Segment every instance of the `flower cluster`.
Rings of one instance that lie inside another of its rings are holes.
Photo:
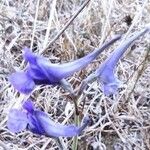
[[[60,85],[64,80],[67,84],[66,78],[70,76],[75,72],[81,70],[94,60],[103,50],[107,48],[111,45],[116,41],[122,37],[120,36],[116,36],[109,41],[105,43],[99,48],[95,49],[95,50],[82,58],[68,63],[60,64],[55,64],[51,63],[45,58],[41,56],[35,54],[31,52],[30,48],[24,48],[23,53],[23,57],[28,64],[28,65],[24,71],[16,72],[9,76],[9,80],[14,87],[16,89],[20,92],[25,94],[29,94],[33,90],[36,85],[47,85],[51,84],[56,85]],[[51,137],[57,137],[61,136],[66,137],[70,137],[75,136],[81,133],[85,127],[89,125],[90,119],[87,117],[83,122],[82,126],[79,127],[74,125],[62,125],[54,122],[49,118],[48,114],[42,111],[35,109],[31,100],[26,100],[22,105],[21,109],[11,109],[8,117],[7,126],[12,132],[16,133],[27,129],[34,133]],[[118,79],[114,74],[115,67],[119,60],[130,45],[139,37],[143,35],[150,30],[150,27],[147,27],[142,30],[136,33],[125,41],[115,49],[113,53],[101,64],[99,68],[84,80],[90,82],[94,77],[98,78],[102,85],[102,90],[106,96],[108,95],[116,93],[120,85],[120,81]]]

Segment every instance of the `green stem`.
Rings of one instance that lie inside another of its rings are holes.
[[[78,146],[78,136],[75,136],[73,139],[72,150],[77,150]],[[80,123],[79,117],[79,113],[78,116],[76,113],[75,116],[75,123],[78,127]]]

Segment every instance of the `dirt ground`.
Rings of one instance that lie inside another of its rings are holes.
[[[72,84],[75,91],[77,91],[82,81],[102,63],[115,49],[121,43],[136,32],[144,28],[150,21],[150,0],[86,0],[89,1],[78,15],[71,21],[72,16],[81,8],[86,1],[80,0],[26,0],[0,0],[0,150],[53,150],[58,149],[56,142],[54,139],[34,134],[26,130],[16,134],[10,132],[6,125],[9,110],[20,105],[23,100],[29,97],[28,95],[21,94],[15,90],[8,80],[9,75],[16,71],[25,69],[27,64],[23,61],[22,54],[22,49],[26,46],[32,48],[33,52],[42,55],[53,63],[62,63],[72,61],[82,57],[101,45],[117,34],[123,34],[122,38],[98,56],[96,60],[94,61],[81,71],[77,72],[72,76],[66,79]],[[84,130],[84,131],[78,138],[78,149],[83,150],[150,150],[150,59],[150,31],[135,41],[133,45],[129,47],[127,51],[117,65],[115,69],[115,73],[121,81],[123,83],[117,94],[109,97],[105,96],[101,90],[101,85],[97,79],[90,83],[78,100],[78,104],[81,118],[85,115],[89,115],[92,119],[92,124]],[[73,123],[74,119],[73,110],[73,105],[72,100],[68,97],[69,93],[63,90],[61,86],[49,85],[44,86],[37,86],[34,90],[31,95],[37,108],[41,109],[48,113],[51,119],[56,122],[67,124]],[[73,140],[72,138],[61,138],[66,149],[72,149],[71,147]],[[65,25],[70,21],[69,27]],[[62,29],[66,29],[61,33]]]

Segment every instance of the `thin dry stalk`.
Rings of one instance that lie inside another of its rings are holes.
[[[48,42],[49,38],[50,31],[52,22],[54,18],[54,14],[56,6],[56,4],[57,0],[53,0],[52,5],[51,3],[50,15],[49,19],[46,33],[45,38],[43,45],[43,49],[45,49]]]
[[[36,10],[35,14],[34,23],[32,35],[31,44],[30,49],[32,50],[33,45],[34,41],[35,34],[36,30],[36,26],[38,15],[39,8],[40,0],[38,0],[36,6]]]
[[[87,1],[83,3],[81,7],[79,9],[71,18],[62,29],[55,37],[52,41],[50,41],[48,45],[47,45],[45,49],[44,49],[40,52],[41,54],[47,51],[45,50],[49,48],[47,47],[51,47],[49,46],[52,45],[62,34],[69,26],[73,21],[80,13],[90,1],[91,0],[87,0]]]

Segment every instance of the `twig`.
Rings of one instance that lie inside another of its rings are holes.
[[[146,61],[148,59],[150,50],[150,46],[147,50],[147,51],[145,55],[144,59],[138,67],[137,69],[137,73],[133,74],[133,76],[136,76],[132,78],[135,79],[134,85],[130,80],[130,83],[132,83],[132,88],[131,89],[129,93],[126,95],[128,95],[126,99],[126,101],[128,101],[135,88],[138,81],[142,74],[145,69]],[[129,84],[130,85],[131,87],[131,84]]]
[[[88,1],[84,2],[77,12],[76,12],[66,24],[63,28],[64,29],[60,30],[60,32],[53,38],[55,39],[52,39],[46,47],[46,48],[45,48],[42,50],[41,50],[40,54],[43,54],[46,50],[47,48],[48,50],[48,47],[56,41],[68,27],[74,20],[85,7],[90,1],[91,0],[86,0]]]
[[[5,150],[9,150],[7,146],[1,141],[0,142],[0,147],[1,147]]]
[[[32,35],[31,44],[30,49],[32,49],[34,41],[35,32],[36,28],[36,24],[38,15],[39,6],[40,0],[37,1],[36,10],[34,22],[34,25]]]
[[[149,0],[145,0],[143,3],[143,4],[140,9],[141,10],[137,10],[136,14],[133,19],[132,23],[130,27],[124,36],[121,42],[120,41],[120,45],[124,42],[127,37],[136,24],[140,22],[141,20],[139,18],[143,11],[148,1]]]
[[[60,150],[65,150],[65,149],[62,142],[61,142],[60,138],[55,138],[57,144]]]
[[[109,28],[110,30],[110,27],[109,18],[113,9],[113,0],[111,1],[110,2],[109,6],[110,6],[107,12],[108,13],[104,15],[106,15],[106,19],[103,30],[102,31],[102,35],[100,44],[101,46],[104,41],[107,35],[106,35],[108,31]],[[106,1],[104,1],[104,2],[108,2]],[[103,2],[103,1],[102,1],[102,2]]]
[[[51,5],[51,10],[50,8],[51,12],[50,10],[50,15],[48,23],[47,31],[46,32],[45,39],[43,45],[43,50],[45,48],[48,42],[48,40],[50,32],[52,21],[54,17],[54,14],[57,0],[54,0]]]

